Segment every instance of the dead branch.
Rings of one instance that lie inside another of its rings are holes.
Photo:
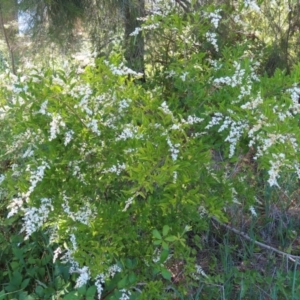
[[[281,251],[273,247],[268,245],[261,242],[259,242],[252,238],[250,236],[243,232],[231,226],[220,222],[217,218],[213,217],[212,218],[213,220],[223,227],[224,227],[229,230],[249,241],[262,248],[276,253],[287,258],[288,259],[294,262],[300,262],[300,256],[292,255],[288,253]]]

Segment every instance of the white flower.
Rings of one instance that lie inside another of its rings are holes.
[[[179,143],[173,145],[169,137],[167,137],[167,143],[169,146],[169,151],[171,152],[171,156],[173,161],[176,161],[178,156],[179,150],[177,149],[181,146],[180,145]]]
[[[182,81],[185,81],[186,80],[186,76],[190,73],[188,72],[184,72],[180,77]]]
[[[108,169],[105,169],[101,172],[106,173],[117,173],[115,174],[120,175],[121,171],[126,169],[126,166],[123,162],[122,164],[118,163],[115,165],[114,165]]]
[[[134,197],[130,197],[125,203],[126,204],[124,209],[122,210],[123,212],[127,211],[127,210],[132,203],[134,199]]]
[[[47,114],[46,111],[48,103],[48,100],[47,100],[43,102],[39,111],[37,112],[42,114],[45,115]]]
[[[173,174],[173,183],[175,184],[177,181],[178,174],[177,171],[174,171]]]
[[[54,252],[53,258],[53,262],[54,264],[57,259],[60,253],[61,255],[62,251],[60,247],[58,247]]]
[[[142,28],[138,27],[136,27],[134,31],[129,35],[132,36],[137,36],[142,30]]]
[[[103,288],[104,282],[105,284],[104,278],[104,274],[100,274],[96,276],[95,281],[95,285],[97,289],[98,299],[100,300],[102,295]]]
[[[88,123],[87,122],[87,127],[90,128],[91,128],[92,132],[96,133],[99,137],[101,133],[98,128],[97,120],[93,119]]]
[[[70,130],[66,132],[65,135],[65,139],[64,144],[65,146],[70,143],[70,142],[72,139],[74,132],[73,130]]]
[[[249,206],[251,207],[249,209],[252,215],[252,216],[257,217],[257,214],[253,206]]]
[[[271,167],[269,171],[268,170],[269,177],[268,182],[270,186],[275,186],[279,187],[279,185],[277,181],[277,178],[281,177],[280,176],[279,174],[280,168],[283,164],[284,166],[285,156],[283,153],[278,154],[280,155],[274,154],[272,154],[274,160],[270,160]]]
[[[54,209],[52,205],[51,199],[47,198],[42,198],[41,201],[41,205],[39,208],[33,207],[25,208],[24,211],[25,213],[23,219],[24,223],[21,232],[25,231],[26,233],[25,239],[28,239],[32,233],[39,229],[46,221],[48,218],[49,213]]]
[[[167,103],[166,102],[165,100],[161,105],[160,108],[165,114],[169,114],[172,115],[172,113],[168,107]]]
[[[216,33],[212,32],[207,32],[206,35],[207,41],[209,41],[214,47],[217,52],[219,51],[219,49],[217,43],[217,37]]]
[[[62,120],[61,116],[57,114],[52,116],[52,120],[50,124],[50,136],[49,141],[55,139],[60,132],[60,126],[63,127],[65,127],[65,123]]]
[[[123,289],[119,291],[123,293],[122,294],[120,300],[129,300],[130,298],[131,292],[126,290],[127,289]]]
[[[259,12],[260,12],[260,8],[257,4],[255,0],[244,0],[245,5],[248,9],[249,8],[254,11]]]
[[[87,266],[83,266],[85,267],[79,268],[78,267],[77,271],[80,275],[77,279],[75,288],[79,288],[86,284],[90,278],[90,272],[88,267]]]
[[[0,177],[0,184],[4,181],[5,177],[5,175],[1,174]]]
[[[213,12],[203,14],[207,17],[210,18],[212,23],[215,28],[218,28],[219,23],[222,17],[218,14],[221,12],[221,9],[218,9]]]

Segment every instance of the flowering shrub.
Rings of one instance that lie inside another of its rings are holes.
[[[229,47],[219,45],[217,29],[222,23],[221,10],[209,7],[204,11],[194,13],[193,17],[205,16],[202,26],[196,37],[191,23],[180,21],[181,13],[170,8],[170,13],[157,13],[145,21],[145,27],[135,31],[154,29],[154,34],[171,34],[175,30],[179,39],[185,38],[184,42],[174,39],[174,45],[179,45],[179,50],[167,64],[158,66],[153,64],[147,83],[141,86],[137,80],[141,75],[127,68],[119,55],[112,55],[109,60],[99,59],[94,66],[89,66],[82,72],[71,66],[61,69],[33,69],[17,76],[10,74],[2,75],[2,121],[12,123],[10,135],[2,146],[11,164],[1,175],[1,185],[10,201],[7,217],[22,216],[24,240],[40,229],[51,229],[51,240],[61,245],[55,252],[55,258],[71,265],[70,272],[78,275],[76,287],[80,288],[90,280],[95,282],[99,299],[111,293],[117,298],[128,299],[142,292],[150,294],[155,292],[153,283],[172,279],[172,265],[181,260],[185,261],[184,272],[190,280],[210,278],[196,262],[196,257],[187,240],[187,231],[200,232],[207,224],[207,217],[213,216],[226,221],[226,206],[233,202],[245,201],[254,216],[255,190],[250,184],[256,171],[243,165],[243,158],[250,153],[258,168],[266,171],[264,175],[271,187],[280,187],[280,173],[293,172],[299,176],[299,90],[297,86],[300,76],[298,65],[289,77],[279,71],[270,79],[259,74],[259,61],[249,56],[250,46],[246,43]],[[248,1],[248,6],[258,10],[253,1]],[[187,57],[178,59],[183,48]],[[222,160],[214,158],[217,152],[221,152]],[[164,24],[156,22],[160,18],[165,18]],[[147,285],[140,287],[141,281]]]

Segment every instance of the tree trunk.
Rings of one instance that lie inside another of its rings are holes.
[[[142,21],[137,19],[145,16],[145,0],[138,0],[134,1],[130,0],[126,0],[124,3],[124,21],[125,33],[124,37],[125,57],[127,61],[127,66],[133,70],[144,74],[144,38],[142,32],[139,32],[138,35],[130,36],[131,33],[134,32],[137,27],[141,27]]]
[[[0,3],[0,31],[1,31],[7,47],[10,58],[11,69],[14,74],[16,74],[16,63],[15,58],[17,50],[15,45],[17,44],[16,40],[18,33],[18,17],[17,2],[12,0],[8,1],[4,1]]]

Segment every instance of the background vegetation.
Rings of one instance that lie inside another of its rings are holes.
[[[299,99],[300,95],[299,34],[299,5],[298,1],[160,1],[36,1],[30,0],[14,1],[2,0],[0,4],[0,91],[1,154],[0,165],[1,200],[0,213],[0,299],[285,299],[300,299],[299,280],[299,176]]]

